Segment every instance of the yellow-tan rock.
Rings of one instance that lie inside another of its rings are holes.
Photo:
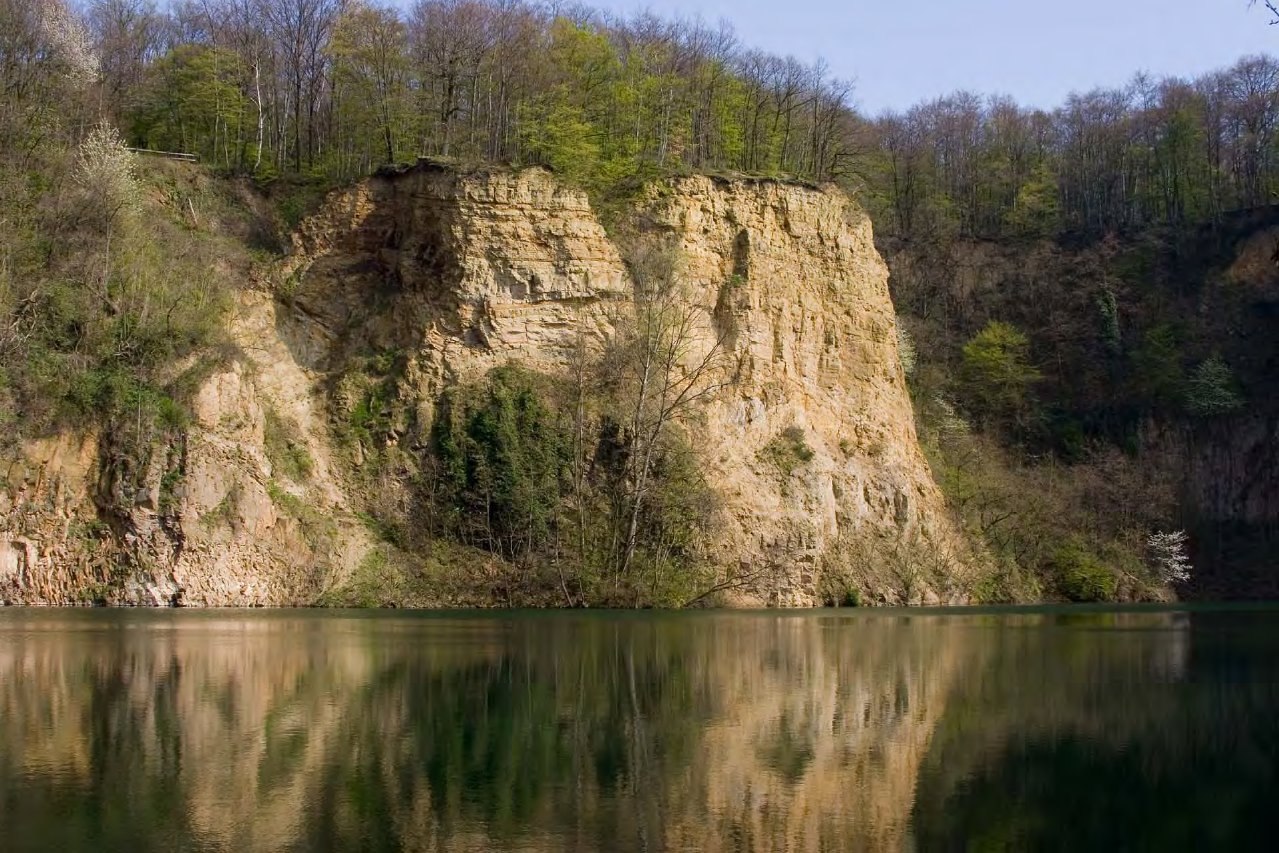
[[[388,442],[422,441],[442,390],[511,360],[547,374],[567,371],[585,348],[598,349],[633,308],[635,281],[583,192],[563,186],[544,169],[461,174],[429,163],[375,177],[333,194],[299,229],[272,286],[246,287],[229,323],[240,354],[205,380],[193,399],[193,423],[144,461],[128,484],[113,480],[95,438],[59,437],[50,448],[28,448],[5,490],[0,555],[0,600],[46,603],[92,600],[113,572],[126,572],[124,600],[145,604],[238,605],[307,604],[344,580],[375,545],[360,518],[370,499],[402,504],[410,500],[410,473],[389,470],[372,487],[357,476],[362,450],[335,432],[333,402],[365,391],[352,385],[352,366],[378,358],[397,361],[396,408]],[[822,574],[862,572],[861,590],[880,602],[917,603],[962,597],[960,543],[917,443],[884,266],[873,245],[869,219],[842,191],[771,181],[688,177],[656,184],[639,199],[628,225],[640,241],[657,240],[673,250],[683,304],[693,319],[693,361],[713,353],[712,391],[682,416],[710,485],[720,497],[724,533],[706,546],[736,603],[802,607],[821,603]],[[867,543],[896,553],[909,546],[940,556],[945,572],[889,579],[862,571]],[[269,434],[284,424],[291,452],[308,463],[305,478],[278,469]],[[105,524],[104,550],[85,546],[70,521]],[[793,464],[777,464],[779,441],[797,449]]]

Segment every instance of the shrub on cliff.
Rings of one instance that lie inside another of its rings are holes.
[[[548,549],[571,467],[571,438],[566,421],[546,406],[537,376],[511,364],[490,372],[482,388],[458,388],[445,393],[434,428],[434,444],[439,462],[440,505],[453,509],[452,525],[464,541],[484,547],[514,561]]]
[[[1078,540],[1072,539],[1059,547],[1052,556],[1052,564],[1056,572],[1057,587],[1068,600],[1078,602],[1099,602],[1113,600],[1117,592],[1118,582],[1115,574]]]
[[[759,453],[759,458],[774,468],[785,478],[789,477],[795,470],[813,459],[814,453],[808,444],[803,428],[793,425],[784,429],[769,442]]]
[[[676,419],[682,378],[661,376],[653,364],[660,360],[628,328],[612,342],[599,363],[583,361],[575,380],[537,374],[512,364],[494,369],[478,384],[450,389],[441,399],[432,431],[431,452],[424,467],[423,490],[432,532],[497,554],[513,564],[521,595],[538,599],[555,588],[562,603],[673,606],[701,600],[717,586],[700,552],[713,537],[717,502]],[[632,382],[634,369],[642,370],[646,355],[651,359],[647,381]]]

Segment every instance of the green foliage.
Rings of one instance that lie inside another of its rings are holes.
[[[525,558],[549,543],[570,465],[570,435],[565,423],[546,407],[535,376],[520,368],[508,365],[491,370],[483,389],[455,389],[445,393],[434,428],[434,444],[441,471],[441,502],[456,513],[456,525],[464,541],[480,544],[510,559]]]
[[[1163,408],[1172,408],[1181,400],[1185,382],[1180,345],[1174,330],[1169,324],[1160,324],[1148,330],[1132,355],[1132,392],[1140,400],[1151,406]]]
[[[826,607],[838,608],[862,607],[862,594],[856,585],[837,573],[831,572],[823,573],[820,594],[822,605]]]
[[[351,448],[362,458],[380,460],[394,431],[407,427],[410,416],[399,399],[398,385],[406,363],[400,350],[387,350],[362,359],[355,359],[347,371],[339,378],[335,400],[341,409],[336,414],[336,431],[339,441]]]
[[[178,497],[177,493],[185,473],[181,468],[175,466],[166,470],[161,479],[158,500],[158,512],[161,516],[172,515],[177,509]]]
[[[394,9],[353,3],[338,17],[328,51],[333,61],[336,100],[335,111],[342,123],[369,129],[350,142],[346,151],[336,152],[334,168],[342,174],[358,174],[364,163],[394,163],[402,152],[411,149],[413,124],[412,99],[407,84],[410,66],[405,26]]]
[[[662,443],[653,474],[651,493],[642,513],[634,576],[630,601],[663,607],[679,607],[697,599],[713,582],[713,571],[701,560],[707,541],[713,536],[718,498],[708,485],[698,459],[688,443],[672,431]]]
[[[1046,162],[1040,161],[1032,173],[1018,189],[1011,209],[1005,214],[1004,221],[1006,228],[1014,235],[1024,237],[1039,237],[1054,233],[1060,226],[1060,208],[1057,179]]]
[[[1052,564],[1056,574],[1057,586],[1065,597],[1074,602],[1101,602],[1114,600],[1118,585],[1115,574],[1078,540],[1074,539],[1059,547],[1052,555]]]
[[[308,451],[299,438],[297,427],[283,417],[272,407],[267,407],[264,414],[264,428],[263,432],[264,450],[272,466],[273,470],[297,483],[304,483],[311,477],[314,463]]]
[[[266,485],[266,491],[273,504],[284,514],[296,520],[312,541],[321,541],[330,539],[337,534],[337,526],[334,519],[309,504],[303,499],[292,493],[275,481],[269,481]]]
[[[351,579],[339,590],[331,590],[321,597],[320,603],[325,606],[349,607],[370,609],[394,605],[403,599],[402,583],[392,570],[386,550],[376,547],[369,550],[353,570]]]
[[[553,94],[528,106],[522,125],[530,155],[538,162],[545,164],[570,183],[585,184],[592,182],[599,167],[601,153],[599,145],[594,140],[595,132],[580,108]]]
[[[366,529],[382,542],[399,547],[403,547],[407,539],[406,533],[398,523],[385,519],[373,514],[361,512],[356,514],[358,519],[363,523]]]
[[[1186,386],[1186,406],[1192,414],[1202,417],[1213,417],[1228,414],[1243,408],[1245,402],[1238,390],[1238,383],[1233,373],[1223,359],[1218,356],[1213,356],[1200,364],[1191,376]]]
[[[986,423],[1003,426],[1026,426],[1031,406],[1030,391],[1042,375],[1029,362],[1029,339],[1012,324],[992,320],[973,338],[963,346],[960,380],[961,393],[967,409]]]
[[[1118,302],[1114,291],[1109,288],[1103,288],[1096,298],[1097,307],[1099,318],[1099,335],[1105,348],[1113,355],[1118,355],[1122,349],[1122,340],[1120,324]]]
[[[189,216],[196,197],[218,211],[219,226],[237,227],[252,216],[230,199],[229,187],[208,188],[207,177],[188,165],[180,172],[129,154],[110,124],[97,124],[80,141],[61,150],[55,140],[47,140],[42,150],[47,159],[23,186],[0,188],[7,220],[0,230],[6,250],[0,268],[0,305],[11,333],[0,336],[0,352],[8,366],[0,386],[0,400],[28,438],[67,424],[100,427],[116,466],[135,471],[158,441],[187,424],[187,398],[206,373],[227,354],[221,316],[229,303],[229,278],[248,270],[244,245],[219,233],[194,228]]]
[[[210,528],[224,525],[229,526],[232,522],[244,489],[238,481],[234,481],[219,503],[200,517],[201,524]]]
[[[269,497],[276,507],[295,518],[299,518],[305,510],[305,505],[300,498],[285,489],[277,483],[273,481],[266,484],[266,489]]]
[[[714,583],[700,559],[717,505],[692,450],[673,427],[662,432],[655,442],[641,509],[634,515],[633,445],[613,410],[617,400],[509,365],[493,369],[481,384],[450,389],[441,399],[432,428],[431,454],[422,483],[434,533],[503,557],[514,569],[497,583],[495,594],[509,602],[556,600],[561,604],[600,603],[630,606],[678,606],[699,598]],[[635,520],[634,557],[623,570],[620,544]]]
[[[785,477],[789,477],[795,470],[813,459],[814,453],[808,444],[803,429],[793,425],[784,429],[758,452],[761,459],[774,467]]]
[[[304,219],[317,211],[327,195],[334,187],[333,181],[313,177],[305,180],[290,180],[285,183],[285,188],[279,198],[278,209],[285,226],[290,230],[296,229]]]
[[[249,149],[251,113],[249,99],[242,86],[248,70],[239,54],[227,49],[193,44],[180,44],[148,67],[146,86],[131,117],[130,135],[142,147],[165,151],[199,154],[203,161],[228,167],[242,165],[257,154]]]
[[[1058,460],[1032,461],[1001,445],[994,436],[943,427],[953,414],[940,400],[916,398],[920,437],[938,483],[957,519],[979,549],[975,562],[982,569],[969,578],[969,595],[974,601],[993,603],[1036,601],[1055,593],[1069,597],[1101,594],[1106,600],[1157,599],[1162,596],[1160,584],[1142,564],[1146,532],[1167,524],[1175,506],[1175,491],[1166,472],[1108,448],[1089,445],[1068,465]],[[1099,565],[1105,568],[1106,575],[1091,570]]]

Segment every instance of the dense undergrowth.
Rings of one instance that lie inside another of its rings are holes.
[[[1247,583],[1234,584],[1209,545],[1222,524],[1194,499],[1197,478],[1221,476],[1192,468],[1192,454],[1230,441],[1230,431],[1269,412],[1276,350],[1267,325],[1275,281],[1268,259],[1277,214],[1264,208],[1195,228],[1142,229],[1124,234],[997,242],[955,239],[930,241],[883,240],[896,304],[913,343],[915,366],[910,378],[923,438],[939,482],[966,526],[1004,568],[989,594],[997,599],[1037,598],[1044,595],[1080,600],[1161,597],[1167,581],[1151,548],[1151,534],[1188,528],[1193,554],[1213,576],[1213,594],[1246,594]],[[1171,578],[1178,594],[1195,594],[1201,578]]]

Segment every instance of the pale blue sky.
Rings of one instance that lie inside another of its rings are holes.
[[[867,113],[902,108],[964,87],[983,94],[1008,93],[1026,105],[1056,107],[1070,91],[1125,84],[1139,69],[1162,75],[1190,76],[1230,64],[1245,54],[1279,51],[1279,26],[1267,27],[1268,13],[1261,7],[1250,9],[1246,0],[1065,0],[1055,3],[1026,0],[748,0],[587,0],[587,5],[624,13],[647,8],[664,16],[699,16],[706,21],[731,20],[742,43],[805,60],[825,57],[836,76],[856,79],[856,104]]]

